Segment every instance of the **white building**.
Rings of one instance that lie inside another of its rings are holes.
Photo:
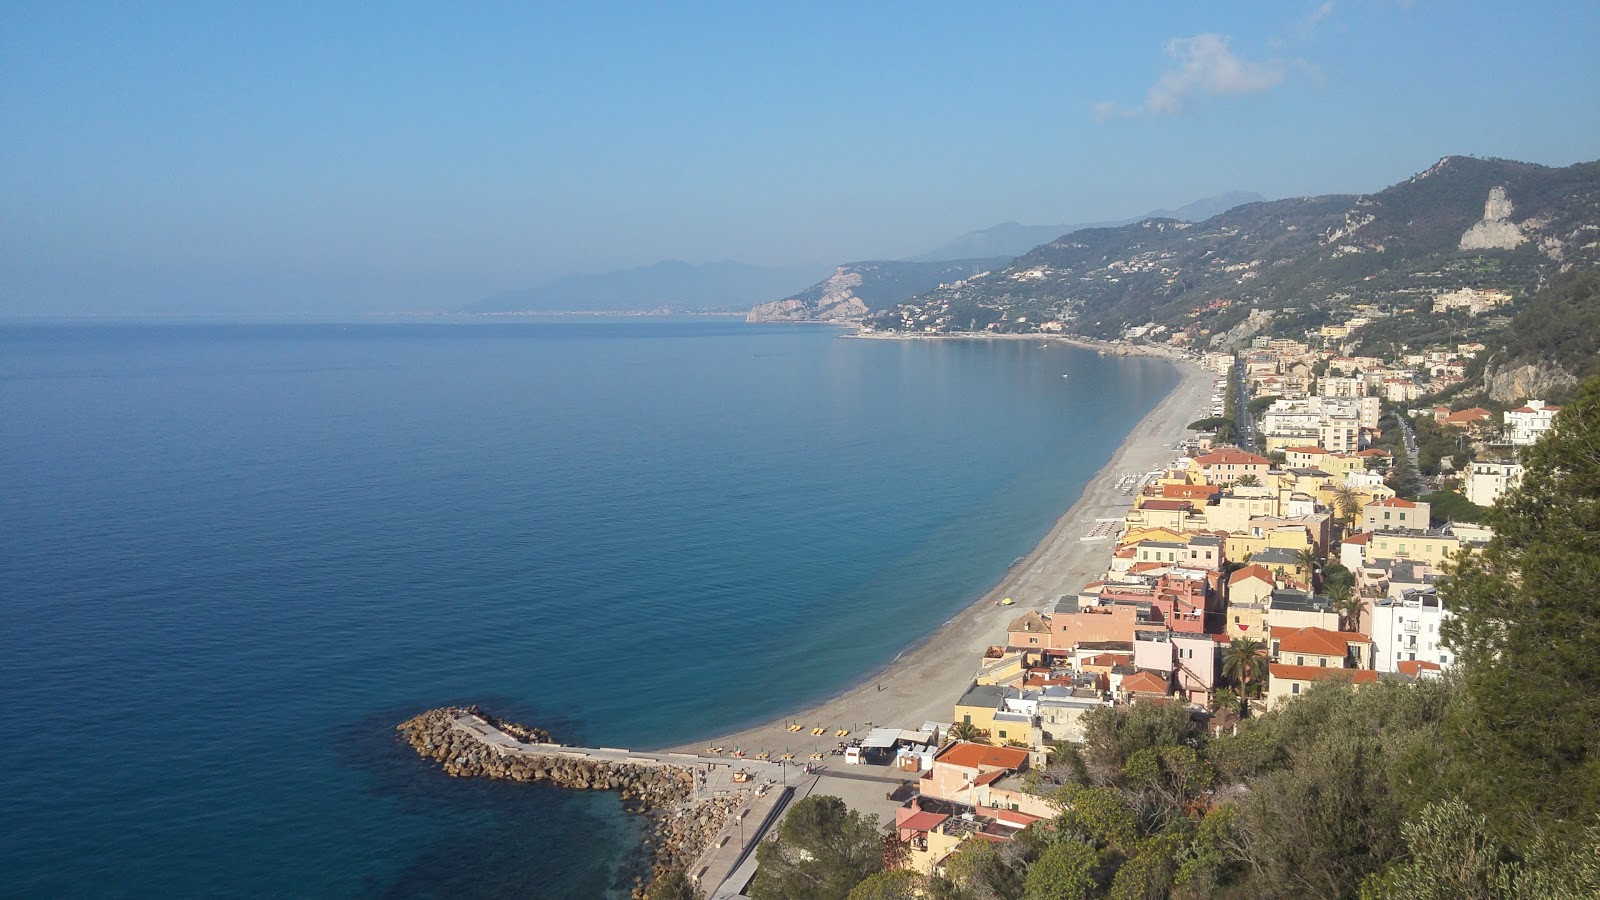
[[[1523,466],[1513,463],[1485,462],[1475,462],[1470,465],[1466,478],[1465,496],[1468,501],[1477,505],[1486,507],[1491,506],[1505,493],[1519,483],[1523,470]]]
[[[1506,412],[1504,417],[1508,441],[1514,445],[1527,446],[1534,444],[1539,438],[1552,427],[1554,418],[1560,407],[1548,405],[1541,399],[1528,400],[1525,406]]]
[[[1431,662],[1447,668],[1455,657],[1441,642],[1440,629],[1448,614],[1433,591],[1408,591],[1401,599],[1381,598],[1374,601],[1370,610],[1375,669],[1380,672],[1397,672],[1399,663],[1406,661]]]

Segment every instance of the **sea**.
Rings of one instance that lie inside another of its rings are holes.
[[[571,319],[252,323],[0,323],[0,694],[8,722],[0,746],[0,891],[12,897],[625,897],[622,874],[639,853],[640,829],[613,794],[445,777],[398,740],[394,725],[430,707],[473,702],[577,744],[648,748],[701,740],[794,712],[870,676],[987,590],[1051,528],[1138,420],[1178,383],[1171,365],[1031,341],[842,340],[836,328],[734,322],[728,319]]]

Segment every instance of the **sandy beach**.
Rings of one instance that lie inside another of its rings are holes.
[[[932,634],[897,657],[884,671],[870,675],[851,690],[818,706],[797,710],[773,722],[732,734],[706,735],[707,739],[674,749],[699,753],[709,746],[796,753],[801,761],[811,752],[829,750],[838,744],[837,729],[848,729],[857,736],[874,724],[916,729],[925,721],[949,722],[956,701],[972,681],[986,647],[1006,643],[1007,625],[1025,610],[1046,608],[1061,593],[1073,593],[1105,571],[1114,545],[1109,540],[1081,541],[1099,518],[1122,517],[1134,499],[1117,488],[1122,475],[1141,474],[1168,463],[1175,455],[1173,444],[1191,435],[1184,426],[1208,413],[1215,375],[1186,359],[1170,359],[1182,375],[1179,384],[1130,433],[1107,464],[1088,482],[1080,499],[1058,520],[1051,532],[994,587]],[[828,729],[823,736],[812,736],[811,729],[820,724]],[[788,731],[788,724],[797,721],[805,727],[799,732]],[[1004,596],[1014,598],[1013,606],[996,606]]]

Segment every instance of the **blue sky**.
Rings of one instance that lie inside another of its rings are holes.
[[[449,5],[9,3],[0,19],[0,313],[35,315],[444,309],[558,276],[672,259],[788,264],[909,256],[995,222],[1057,223],[1125,217],[1237,188],[1274,196],[1379,190],[1449,154],[1492,155],[1558,165],[1600,157],[1600,3],[1528,3],[1328,2],[1117,4],[471,4]]]

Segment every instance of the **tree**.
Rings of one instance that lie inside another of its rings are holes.
[[[1245,474],[1236,480],[1235,484],[1239,486],[1260,486],[1261,483],[1259,477],[1253,474]]]
[[[954,740],[977,743],[985,743],[981,729],[966,720],[955,724],[950,731],[950,735]]]
[[[1333,491],[1333,505],[1339,520],[1345,529],[1352,527],[1359,517],[1362,505],[1362,494],[1353,486],[1347,484],[1336,486]]]
[[[848,900],[915,900],[919,897],[925,879],[917,873],[904,869],[900,870],[879,872],[869,876],[849,892]]]
[[[784,818],[774,839],[761,843],[757,850],[758,869],[750,893],[755,900],[785,900],[789,898],[809,898],[813,900],[844,900],[857,884],[883,868],[883,856],[876,816],[864,816],[848,809],[841,798],[814,794],[796,802]]]
[[[1223,674],[1241,686],[1241,693],[1247,698],[1258,694],[1267,672],[1266,645],[1261,641],[1249,638],[1233,639],[1223,653]]]
[[[1308,587],[1314,590],[1317,585],[1317,574],[1321,561],[1314,547],[1305,547],[1296,552],[1296,562],[1305,572]]]
[[[1085,844],[1069,840],[1063,840],[1050,845],[1028,870],[1023,891],[1023,900],[1081,900],[1090,896],[1096,885],[1094,870],[1098,862],[1098,854]]]
[[[1467,699],[1459,724],[1449,732],[1462,772],[1463,799],[1487,819],[1490,829],[1517,851],[1543,832],[1573,836],[1600,811],[1600,666],[1594,662],[1600,658],[1600,379],[1587,380],[1557,416],[1554,428],[1524,454],[1522,483],[1502,497],[1487,517],[1496,534],[1482,550],[1463,555],[1439,593],[1453,615],[1444,625],[1443,636],[1458,658]]]
[[[1359,631],[1360,621],[1365,608],[1364,600],[1355,594],[1351,586],[1342,582],[1328,587],[1328,595],[1332,601],[1333,609],[1339,616],[1341,629],[1347,631]]]

